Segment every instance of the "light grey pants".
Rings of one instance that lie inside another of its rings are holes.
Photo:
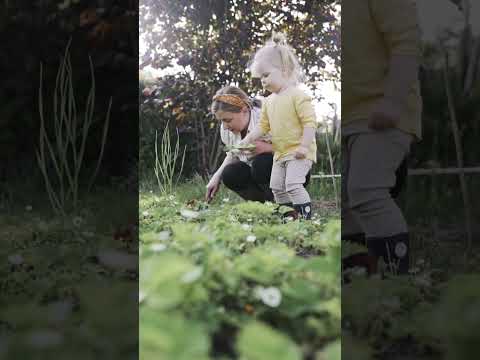
[[[388,237],[408,231],[407,225],[402,213],[396,203],[391,197],[390,190],[396,182],[395,171],[409,151],[413,136],[396,129],[391,129],[384,131],[374,131],[350,134],[342,136],[342,210],[341,214],[342,228],[342,236],[363,232],[367,238],[372,237]]]
[[[295,205],[309,203],[311,200],[309,195],[303,185],[306,180],[306,176],[311,168],[313,163],[311,160],[305,159],[296,159],[291,156],[278,160],[273,162],[270,185],[273,195],[277,204],[283,204],[291,202]]]

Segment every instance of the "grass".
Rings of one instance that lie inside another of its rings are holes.
[[[207,181],[206,181],[199,175],[195,175],[194,177],[183,181],[176,188],[175,193],[179,200],[183,202],[193,199],[199,200],[204,199]],[[317,204],[325,202],[332,203],[336,202],[332,183],[330,179],[311,179],[307,189],[313,202]],[[233,203],[243,202],[244,200],[234,192],[228,189],[222,184],[213,201],[215,203],[227,198]],[[143,178],[140,187],[140,193],[152,192],[151,193],[157,192],[158,187],[154,178],[151,176]],[[336,179],[337,183],[337,188],[340,189],[340,179]],[[339,209],[335,209],[336,213],[339,217]],[[317,211],[319,205],[315,205]]]

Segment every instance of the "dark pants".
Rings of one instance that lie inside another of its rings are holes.
[[[240,161],[227,165],[223,171],[222,176],[222,180],[226,187],[235,192],[245,200],[265,202],[266,201],[274,201],[273,195],[269,186],[271,173],[273,162],[273,154],[269,153],[259,154],[253,158],[251,167]],[[310,178],[310,174],[308,174],[304,186],[308,185]]]

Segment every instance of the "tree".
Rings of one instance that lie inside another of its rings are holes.
[[[222,155],[218,133],[218,124],[212,119],[208,120],[210,100],[217,89],[228,84],[235,84],[251,94],[258,94],[260,89],[251,79],[245,68],[257,46],[263,44],[273,31],[283,31],[295,49],[300,60],[306,70],[307,84],[313,90],[319,87],[322,80],[340,78],[340,24],[335,14],[339,7],[339,1],[286,1],[222,0],[165,0],[159,1],[145,0],[140,3],[140,33],[146,44],[147,50],[140,60],[140,69],[149,65],[162,70],[176,65],[181,70],[174,75],[163,76],[157,85],[157,108],[159,112],[158,127],[164,125],[169,118],[174,118],[179,129],[193,137],[189,151],[192,163],[198,164],[197,170],[207,176],[217,167]],[[337,68],[333,73],[325,71],[327,57]]]

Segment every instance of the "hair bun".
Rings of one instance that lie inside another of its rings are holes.
[[[287,40],[285,34],[284,34],[280,32],[273,32],[272,34],[271,41],[276,45],[287,45]]]

